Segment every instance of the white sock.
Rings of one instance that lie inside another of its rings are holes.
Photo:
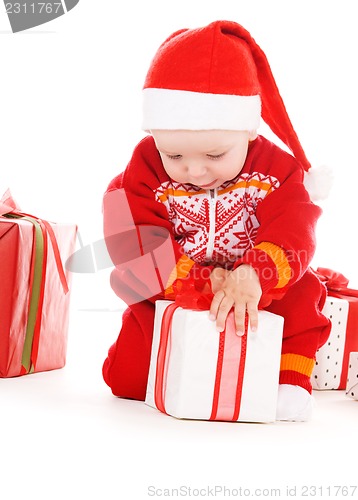
[[[282,421],[308,421],[312,417],[313,405],[314,400],[307,390],[299,386],[286,384],[279,384],[276,420]]]

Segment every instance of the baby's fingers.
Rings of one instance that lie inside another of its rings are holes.
[[[221,289],[214,297],[211,305],[210,312],[210,317],[212,320],[216,320],[216,329],[221,332],[224,330],[227,316],[231,309],[233,305],[233,301],[227,297]]]
[[[248,306],[247,311],[249,316],[249,320],[250,326],[251,331],[256,332],[258,327],[258,310],[257,305],[250,305],[252,306]]]
[[[221,290],[216,293],[215,294],[212,300],[210,308],[210,314],[209,316],[212,321],[216,320],[218,313],[220,305],[225,296],[225,294],[223,290]]]
[[[248,314],[250,328],[253,332],[257,331],[258,325],[258,309],[256,303],[250,303],[246,304],[237,304],[235,307],[235,319],[236,331],[237,335],[241,336],[245,333],[246,313]]]
[[[235,312],[234,310],[235,322],[236,333],[239,337],[240,336],[244,335],[245,331],[245,324],[246,308],[246,304],[244,303],[240,303],[235,305]]]

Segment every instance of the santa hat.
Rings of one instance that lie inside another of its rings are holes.
[[[307,173],[311,166],[306,156],[291,122],[273,76],[266,56],[247,30],[237,23],[229,21],[216,21],[204,27],[190,30],[186,29],[175,32],[161,45],[154,58],[147,74],[143,90],[143,130],[163,129],[168,130],[244,130],[253,131],[258,129],[261,116],[278,138],[288,147]],[[312,199],[319,199],[327,195],[319,180],[313,178],[306,181],[308,185],[315,186],[316,193],[311,193]],[[321,171],[317,176],[324,177]]]

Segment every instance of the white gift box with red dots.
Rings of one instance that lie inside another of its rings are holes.
[[[334,297],[328,296],[324,307],[322,311],[332,321],[332,326],[329,338],[323,346],[316,352],[316,362],[311,379],[313,389],[320,390],[344,389],[346,388],[341,386],[342,370],[344,357],[350,354],[345,352],[345,347],[347,331],[347,325],[349,306],[349,301]]]
[[[347,382],[346,389],[346,395],[351,398],[358,400],[358,352],[350,352],[349,363]]]

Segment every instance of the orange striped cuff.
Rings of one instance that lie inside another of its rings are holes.
[[[288,370],[297,372],[308,377],[310,377],[313,371],[315,364],[315,360],[311,358],[308,358],[302,355],[294,354],[291,353],[281,354],[281,360],[280,371],[284,371]]]
[[[253,247],[262,250],[269,256],[274,263],[276,267],[278,275],[278,282],[274,288],[282,288],[287,285],[290,280],[292,275],[291,268],[289,264],[285,253],[282,248],[274,244],[267,242],[263,242]]]
[[[174,293],[173,287],[172,286],[174,282],[178,279],[185,278],[189,273],[193,265],[194,265],[194,261],[185,255],[181,256],[176,265],[170,274],[166,287],[165,294],[166,296],[171,295]]]

